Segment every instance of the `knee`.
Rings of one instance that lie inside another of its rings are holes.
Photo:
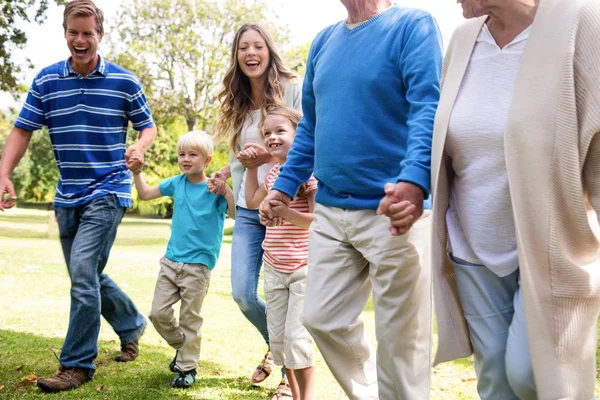
[[[244,312],[249,310],[254,299],[252,298],[251,294],[246,291],[240,290],[234,290],[232,293],[233,298],[236,303],[241,311]]]
[[[148,316],[149,319],[155,327],[166,324],[170,322],[172,318],[172,314],[168,308],[153,308],[150,312]]]
[[[305,307],[302,318],[302,322],[306,329],[313,334],[317,332],[328,332],[332,330],[331,326],[331,318],[328,318],[325,314],[316,309]]]
[[[515,394],[522,400],[532,400],[537,399],[535,384],[532,365],[529,357],[515,357],[507,354],[506,361],[506,371],[508,383]]]

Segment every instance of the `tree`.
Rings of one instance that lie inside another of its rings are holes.
[[[285,30],[277,25],[266,23],[269,19],[269,12],[266,1],[260,0],[130,0],[118,18],[118,40],[109,40],[113,48],[110,58],[141,76],[156,121],[168,121],[176,116],[184,116],[188,130],[199,129],[210,130],[215,120],[218,106],[216,99],[221,82],[230,60],[230,48],[234,33],[244,22],[259,22],[265,25],[279,41],[287,36]]]
[[[17,23],[22,21],[31,23],[29,11],[33,10],[33,18],[36,23],[42,23],[45,19],[48,6],[49,0],[0,0],[0,91],[11,92],[15,98],[22,92],[27,89],[18,83],[18,76],[22,73],[23,67],[15,64],[11,58],[11,52],[15,49],[23,49],[28,41],[24,31],[17,27]],[[26,58],[26,68],[33,68],[31,61]],[[65,4],[66,0],[54,0],[57,5]]]

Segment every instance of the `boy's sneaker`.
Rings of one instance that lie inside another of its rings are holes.
[[[178,354],[178,350],[176,350],[176,353],[174,357],[169,366],[170,371],[174,373],[177,372],[176,365],[176,361]]]
[[[69,368],[61,365],[59,374],[46,379],[42,379],[37,382],[37,386],[44,391],[50,393],[74,389],[91,380],[86,369],[78,368]]]
[[[195,377],[197,373],[195,369],[183,372],[181,371],[177,371],[177,374],[173,380],[172,379],[171,386],[174,388],[188,388],[192,386],[195,381]]]

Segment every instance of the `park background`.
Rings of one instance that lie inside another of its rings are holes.
[[[345,10],[338,0],[267,1],[253,0],[97,0],[96,5],[105,11],[105,36],[98,50],[102,56],[135,72],[141,78],[158,130],[157,138],[147,154],[145,172],[151,184],[178,172],[175,150],[176,138],[191,129],[203,129],[212,134],[217,110],[216,96],[230,57],[230,46],[235,30],[245,22],[258,22],[268,27],[289,67],[302,76],[311,39],[323,28],[344,18]],[[52,212],[46,206],[52,201],[58,173],[46,130],[35,133],[26,154],[12,176],[20,199],[18,206],[0,215],[0,398],[36,398],[45,396],[35,386],[37,377],[53,375],[59,367],[55,356],[60,350],[68,323],[69,281],[56,233]],[[269,399],[279,380],[276,373],[263,384],[253,385],[248,377],[266,349],[259,334],[244,318],[233,301],[229,281],[232,221],[228,220],[220,260],[214,272],[204,310],[203,345],[197,385],[187,391],[169,389],[171,374],[167,367],[174,353],[150,326],[141,342],[141,355],[134,363],[120,364],[113,361],[119,346],[118,339],[104,320],[100,334],[99,371],[92,382],[75,391],[52,395],[57,398],[156,399],[169,398],[202,399]],[[19,111],[31,81],[40,68],[67,58],[69,54],[63,37],[61,0],[0,0],[0,150]],[[122,223],[106,271],[131,296],[143,314],[149,312],[159,259],[163,255],[170,232],[170,198],[139,203],[134,193],[134,206]],[[432,399],[477,399],[472,357],[435,367],[432,373]],[[454,29],[462,20],[460,9],[453,0],[406,0],[396,2],[400,5],[427,9],[437,19],[446,47]],[[317,365],[318,399],[341,399],[345,397],[319,355]],[[217,145],[209,173],[226,164],[229,156],[226,144]],[[363,314],[370,337],[374,339],[373,310],[370,302]],[[131,131],[129,141],[135,141],[135,132]]]

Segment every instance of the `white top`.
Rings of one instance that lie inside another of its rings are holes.
[[[501,50],[484,23],[472,54],[450,118],[445,148],[451,160],[454,174],[450,189],[450,199],[446,219],[451,252],[456,257],[472,263],[484,265],[497,275],[503,277],[518,269],[518,256],[513,212],[510,197],[504,147],[504,132],[522,57],[531,27],[526,29]]]
[[[260,110],[256,110],[251,113],[251,116],[247,116],[242,127],[240,141],[242,150],[247,143],[257,143],[264,147],[264,142],[259,132],[258,126],[261,119],[261,114]],[[240,189],[237,201],[237,206],[247,208],[245,198],[245,186],[247,171],[244,170]],[[262,183],[272,168],[277,163],[266,163],[258,168],[258,182]]]

